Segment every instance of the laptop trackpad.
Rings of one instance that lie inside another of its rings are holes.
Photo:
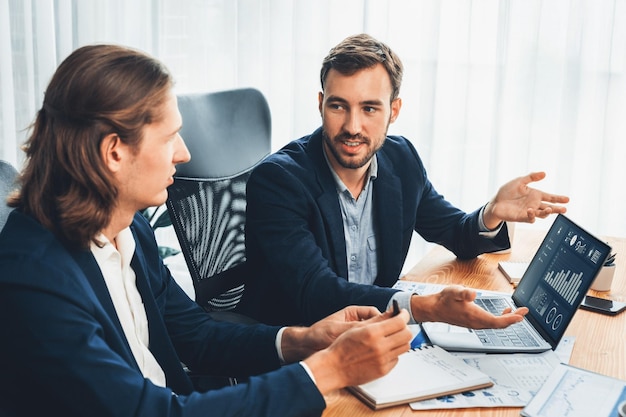
[[[438,345],[444,348],[448,347],[461,348],[482,348],[482,345],[475,333],[466,328],[438,322],[428,322],[423,324],[426,333],[433,345]]]

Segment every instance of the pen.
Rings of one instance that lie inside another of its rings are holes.
[[[398,304],[397,300],[394,299],[393,302],[393,312],[392,316],[395,316],[399,314],[400,312],[399,304]]]

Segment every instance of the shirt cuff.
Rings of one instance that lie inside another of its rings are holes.
[[[493,238],[497,236],[501,229],[504,223],[502,220],[499,225],[494,229],[490,230],[485,226],[483,218],[484,214],[485,206],[483,206],[480,211],[478,217],[479,235],[485,237],[489,238]]]
[[[409,324],[417,324],[413,316],[411,307],[411,303],[410,303],[412,295],[417,294],[410,292],[404,291],[400,291],[395,293],[389,301],[387,306],[387,310],[389,310],[393,304],[393,300],[397,300],[400,309],[406,309],[409,313],[410,317]]]
[[[302,361],[298,363],[304,368],[304,369],[307,373],[315,385],[316,385],[316,381],[312,372],[308,366]]]
[[[286,327],[281,327],[276,335],[275,344],[280,363],[282,365],[286,364],[282,351],[282,337]]]

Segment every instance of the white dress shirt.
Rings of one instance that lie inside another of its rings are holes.
[[[135,251],[135,242],[130,229],[126,228],[119,233],[116,239],[117,249],[102,233],[97,237],[97,241],[105,243],[101,248],[92,241],[90,248],[102,273],[123,330],[135,359],[144,377],[149,379],[156,385],[166,387],[165,373],[149,350],[149,334],[148,323],[144,305],[136,286],[136,276],[130,264]]]

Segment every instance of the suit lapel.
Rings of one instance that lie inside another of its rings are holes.
[[[150,350],[165,373],[168,386],[179,394],[189,394],[193,389],[190,381],[184,371],[172,345],[148,282],[146,278],[146,271],[143,260],[143,255],[137,256],[138,247],[131,263],[136,275],[137,287],[143,301],[147,316],[150,335]],[[138,372],[140,371],[122,328],[103,276],[97,263],[90,251],[70,251],[73,257],[83,271],[93,290],[98,300],[116,329],[119,337],[126,348],[123,352],[117,352],[123,357],[127,363],[134,365]]]
[[[346,248],[344,232],[342,219],[340,214],[340,209],[337,197],[337,192],[333,183],[332,191],[327,191],[318,198],[318,205],[322,213],[322,216],[327,225],[333,261],[335,265],[335,270],[338,275],[347,279],[348,274]]]
[[[117,353],[124,357],[127,363],[133,364],[137,371],[140,371],[129,345],[113,304],[109,291],[101,271],[91,251],[86,250],[74,251],[69,252],[77,263],[83,272],[101,306],[105,311],[111,322],[117,331],[119,338],[125,347],[125,351]]]
[[[383,286],[391,286],[398,277],[399,272],[395,266],[403,264],[402,255],[402,210],[403,204],[400,179],[392,171],[390,164],[383,151],[378,151],[378,176],[374,183],[373,196],[374,214],[376,221],[377,234],[379,238],[378,246],[380,251],[380,263],[377,277],[375,284]]]
[[[136,284],[144,305],[148,322],[149,334],[149,349],[165,373],[166,377],[167,385],[171,388],[178,394],[189,394],[194,390],[190,380],[184,370],[173,346],[163,320],[163,316],[160,311],[155,300],[154,295],[147,277],[147,270],[143,253],[138,244],[135,253],[131,262],[131,266],[136,276]],[[136,236],[133,229],[133,235],[137,241]]]
[[[320,189],[320,194],[317,198],[317,204],[320,209],[322,217],[327,226],[327,232],[329,236],[331,254],[334,265],[331,265],[338,275],[347,279],[348,275],[347,259],[345,239],[341,211],[337,194],[337,189],[332,175],[323,154],[321,129],[318,129],[313,135],[309,143],[308,151],[316,169],[316,175]]]

